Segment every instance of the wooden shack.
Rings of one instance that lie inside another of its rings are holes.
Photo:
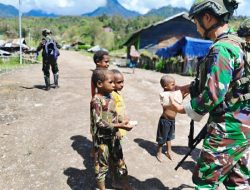
[[[175,43],[176,41],[185,36],[200,38],[200,36],[198,32],[197,31],[195,24],[191,21],[186,12],[182,12],[171,17],[169,17],[164,20],[148,26],[137,31],[133,33],[129,39],[123,44],[127,46],[129,52],[131,46],[135,44],[136,50],[145,49],[150,52],[154,53],[159,49],[170,45]]]

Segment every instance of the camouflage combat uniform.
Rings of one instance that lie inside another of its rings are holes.
[[[243,59],[244,53],[241,48],[236,42],[229,40],[228,35],[231,31],[227,31],[219,36],[210,49],[209,53],[204,59],[200,66],[200,85],[199,87],[201,92],[198,97],[192,98],[189,104],[185,106],[186,113],[192,118],[198,120],[207,113],[209,113],[208,126],[208,133],[204,140],[202,149],[200,156],[194,169],[193,180],[196,189],[206,189],[208,190],[217,189],[219,184],[223,182],[227,189],[240,189],[249,190],[249,181],[250,172],[248,166],[249,159],[250,133],[250,100],[233,102],[224,100],[229,91],[230,82],[241,78],[244,73],[244,61]],[[247,86],[232,89],[233,97],[237,97],[245,93]]]
[[[119,140],[116,135],[118,131],[117,128],[114,128],[113,125],[118,122],[118,118],[113,99],[112,99],[110,94],[105,96],[95,95],[92,99],[90,107],[91,109],[91,133],[93,137],[93,141],[95,149],[98,153],[98,157],[95,164],[95,168],[96,180],[100,182],[104,181],[106,176],[109,169],[111,169],[115,179],[127,176],[127,168],[124,161],[123,156],[122,148]]]

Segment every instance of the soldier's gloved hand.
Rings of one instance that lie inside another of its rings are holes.
[[[200,80],[196,79],[190,83],[189,90],[191,97],[192,98],[197,97],[199,94],[199,81]]]
[[[37,50],[35,53],[35,54],[36,59],[39,55],[39,52]]]

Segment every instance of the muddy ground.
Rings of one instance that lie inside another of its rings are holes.
[[[95,189],[95,185],[90,155],[91,143],[91,137],[89,131],[89,122],[90,83],[91,69],[96,68],[91,59],[75,52],[63,51],[59,59],[60,79],[60,89],[44,90],[43,76],[40,64],[6,73],[0,75],[0,190],[7,190],[90,190]],[[193,168],[199,152],[200,145],[177,171],[173,169],[187,151],[187,140],[190,119],[185,115],[177,115],[176,122],[176,139],[172,142],[173,148],[173,162],[164,157],[163,163],[159,163],[155,157],[156,149],[155,141],[157,125],[161,112],[161,107],[159,101],[159,94],[162,90],[159,83],[160,77],[164,74],[151,71],[136,69],[135,74],[128,68],[118,68],[123,72],[125,79],[125,86],[123,92],[128,114],[131,120],[137,120],[139,125],[127,134],[123,144],[125,157],[129,172],[129,180],[134,189],[141,190],[170,190],[193,189],[191,177]],[[189,83],[193,78],[172,74],[180,85]],[[197,134],[205,122],[205,118],[201,123],[195,123],[195,133]],[[110,185],[110,178],[107,178],[108,188],[112,189]]]

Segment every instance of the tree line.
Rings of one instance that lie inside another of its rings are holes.
[[[132,33],[156,22],[162,20],[162,17],[158,16],[142,16],[134,18],[127,19],[120,16],[111,16],[104,15],[97,17],[83,17],[65,16],[53,18],[24,17],[22,19],[22,36],[26,39],[26,43],[30,46],[35,47],[41,38],[41,33],[42,29],[47,28],[51,30],[55,38],[62,44],[71,44],[75,42],[80,41],[91,46],[97,45],[97,44],[107,49],[112,50],[118,49],[122,47],[123,43],[130,37]],[[19,37],[19,31],[18,18],[16,17],[14,18],[0,18],[0,39],[11,39]],[[236,29],[244,18],[242,17],[234,18],[230,24]],[[104,28],[108,28],[112,29],[108,32],[104,32]]]

